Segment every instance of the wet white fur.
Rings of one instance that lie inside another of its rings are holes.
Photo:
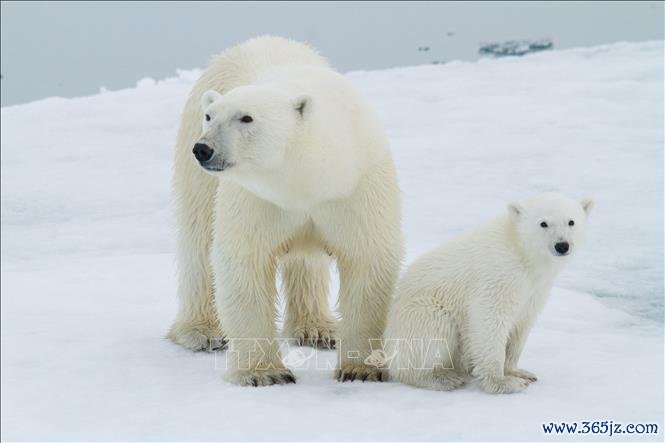
[[[222,336],[232,341],[227,378],[239,384],[270,384],[286,373],[275,344],[268,344],[264,354],[250,352],[254,346],[233,339],[254,338],[270,340],[276,338],[276,270],[281,268],[287,300],[284,336],[329,340],[333,334],[340,340],[341,366],[336,374],[375,378],[377,370],[362,363],[370,351],[368,339],[381,337],[402,254],[399,190],[387,140],[372,110],[348,80],[330,68],[327,61],[306,45],[279,38],[264,37],[250,40],[215,57],[195,85],[184,109],[176,147],[174,186],[178,232],[178,293],[181,307],[168,337],[191,350],[205,348],[213,337]],[[235,166],[213,174],[203,171],[191,152],[196,142],[206,143]],[[336,259],[340,274],[339,308],[342,319],[337,326],[326,302],[331,259]],[[244,115],[252,115],[254,122],[247,124],[239,120]],[[347,351],[358,351],[350,359]]]
[[[575,201],[553,193],[546,193],[508,207],[507,213],[421,257],[412,264],[398,284],[385,335],[387,357],[391,358],[389,371],[392,379],[419,387],[437,390],[449,390],[461,386],[469,375],[477,378],[481,388],[490,393],[507,393],[520,391],[537,378],[532,374],[516,367],[529,331],[549,295],[553,281],[571,255],[557,257],[554,247],[555,242],[568,241],[573,254],[584,238],[587,216],[593,205],[591,200]],[[569,226],[569,220],[574,220],[574,226]],[[544,221],[548,228],[540,227]]]

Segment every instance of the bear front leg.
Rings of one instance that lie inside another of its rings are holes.
[[[506,348],[506,355],[504,375],[518,377],[526,380],[529,382],[534,382],[538,380],[536,375],[528,371],[517,368],[517,365],[525,344],[527,338],[535,319],[535,314],[521,321],[510,334]]]
[[[336,319],[331,315],[328,298],[331,258],[327,253],[319,248],[304,248],[293,246],[282,258],[282,278],[284,290],[286,297],[286,311],[283,334],[285,338],[294,340],[300,346],[306,345],[315,347],[334,348],[335,344]]]
[[[246,386],[264,386],[276,384],[295,383],[295,378],[289,369],[284,366],[280,354],[280,343],[276,336],[275,318],[277,314],[276,306],[275,267],[274,259],[266,255],[262,257],[257,256],[245,258],[225,256],[219,259],[215,267],[216,300],[220,318],[225,325],[228,342],[226,357],[227,372],[224,378],[233,383]]]
[[[283,365],[275,322],[277,314],[276,303],[277,294],[276,283],[276,256],[281,246],[292,235],[294,227],[302,224],[302,220],[293,218],[275,206],[257,198],[233,183],[226,182],[219,188],[216,203],[214,233],[211,254],[214,272],[215,300],[219,318],[225,329],[228,345],[226,356],[227,371],[225,378],[233,383],[249,386],[261,386],[296,382],[293,374]]]
[[[504,373],[506,358],[506,351],[509,331],[505,321],[501,321],[501,315],[486,306],[475,306],[469,313],[469,325],[467,329],[467,347],[468,357],[473,368],[471,374],[478,379],[480,387],[486,392],[494,394],[502,394],[519,392],[525,389],[529,382],[525,379]]]

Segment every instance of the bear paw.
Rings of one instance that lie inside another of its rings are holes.
[[[334,349],[336,344],[334,336],[334,328],[331,324],[330,326],[310,326],[296,327],[289,330],[285,335],[288,339],[293,339],[298,346],[309,346],[317,348]]]
[[[358,380],[364,381],[374,381],[381,382],[387,380],[387,375],[384,370],[378,367],[374,366],[354,364],[342,364],[340,368],[336,369],[335,373],[335,377],[338,381],[342,382]]]
[[[434,389],[438,390],[447,391],[456,389],[462,387],[466,382],[466,377],[462,374],[450,369],[444,369],[442,370],[434,370],[432,375],[434,380]]]
[[[505,394],[521,392],[529,385],[529,381],[519,377],[511,376],[506,376],[502,377],[492,377],[479,380],[481,388],[486,392],[494,394]]]
[[[528,381],[529,382],[534,382],[538,380],[537,376],[534,374],[528,371],[521,369],[514,368],[516,369],[506,370],[505,374],[509,376],[512,376],[524,379]]]
[[[292,372],[286,368],[279,368],[277,369],[255,370],[238,370],[227,373],[225,379],[230,382],[240,386],[253,386],[253,387],[295,383],[296,380]]]
[[[208,326],[180,324],[175,324],[168,333],[167,337],[175,343],[193,351],[213,351],[225,349],[227,344],[227,340],[223,336],[216,328]]]

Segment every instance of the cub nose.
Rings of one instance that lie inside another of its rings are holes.
[[[564,254],[568,252],[569,248],[569,243],[567,242],[559,242],[555,244],[555,250],[560,254]]]
[[[196,143],[192,151],[196,159],[200,162],[205,162],[211,159],[215,151],[207,145],[203,143]]]

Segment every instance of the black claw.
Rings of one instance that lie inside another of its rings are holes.
[[[273,375],[269,375],[269,377],[271,381],[272,384],[278,384],[280,380],[279,379],[278,377]]]
[[[208,339],[207,345],[206,346],[201,348],[201,350],[205,350],[209,352],[212,352],[217,350],[221,350],[225,349],[227,344],[227,340],[225,339],[220,340],[216,339]]]
[[[283,376],[284,381],[287,383],[296,383],[294,376],[292,374],[288,373]]]
[[[344,372],[342,378],[342,382],[351,381],[355,380],[353,374],[349,372]]]
[[[363,382],[365,382],[368,378],[370,374],[366,373],[361,376],[362,383]]]
[[[251,380],[251,382],[254,387],[258,387],[258,382],[256,378],[254,376]]]

